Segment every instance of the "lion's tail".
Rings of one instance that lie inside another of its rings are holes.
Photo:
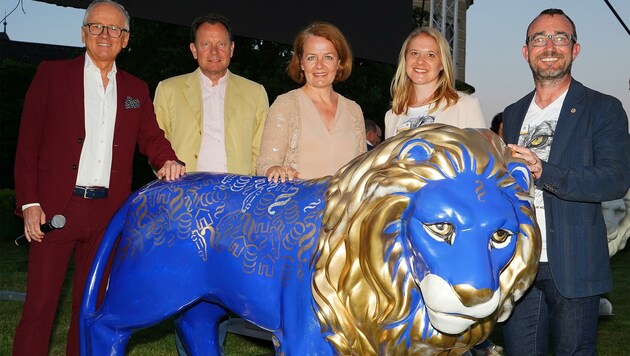
[[[79,326],[81,355],[86,355],[90,354],[87,349],[87,329],[86,320],[96,311],[96,307],[99,290],[106,268],[108,260],[116,244],[117,239],[122,232],[130,204],[133,199],[132,195],[116,213],[108,225],[102,240],[95,256],[87,279],[79,315]]]

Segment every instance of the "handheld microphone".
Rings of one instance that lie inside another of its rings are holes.
[[[42,232],[47,233],[56,229],[63,228],[66,223],[66,218],[62,215],[55,215],[50,221],[40,226]],[[23,234],[14,240],[15,244],[18,246],[26,245],[29,242],[25,234]]]

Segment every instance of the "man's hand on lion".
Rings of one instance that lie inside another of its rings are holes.
[[[186,168],[185,164],[172,160],[167,160],[163,166],[157,173],[157,179],[164,179],[167,181],[172,181],[180,177],[185,174]]]
[[[532,174],[535,179],[539,179],[542,173],[542,162],[535,152],[528,148],[521,146],[513,144],[509,144],[508,146],[512,151],[512,157],[523,159],[526,163],[528,168]]]

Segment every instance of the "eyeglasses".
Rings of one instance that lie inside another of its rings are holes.
[[[572,41],[574,44],[577,40],[577,36],[569,34],[564,34],[546,35],[539,34],[535,35],[531,35],[526,38],[526,44],[531,44],[532,47],[541,47],[546,46],[550,38],[555,46],[564,46],[569,45]]]
[[[117,26],[107,26],[100,24],[92,23],[88,23],[83,26],[87,26],[90,33],[97,36],[102,34],[106,28],[109,36],[113,38],[120,38],[123,32],[129,32],[128,30]]]

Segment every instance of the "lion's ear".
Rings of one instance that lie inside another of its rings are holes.
[[[424,161],[428,160],[431,156],[434,150],[434,146],[430,143],[424,140],[420,139],[411,139],[404,144],[400,151],[398,155],[398,160],[405,160]]]
[[[525,192],[530,192],[531,188],[531,176],[529,171],[526,165],[520,162],[516,161],[512,161],[507,164],[507,168],[510,174],[515,180],[518,186],[520,186]]]

